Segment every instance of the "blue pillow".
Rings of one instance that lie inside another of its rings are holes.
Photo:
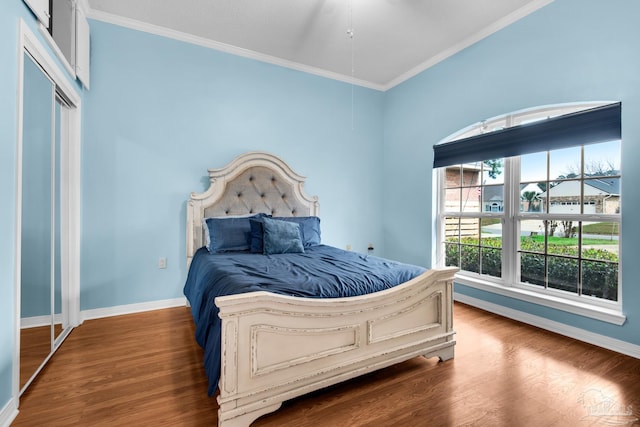
[[[274,217],[273,219],[284,221],[293,222],[299,224],[304,248],[305,247],[317,246],[321,244],[320,218],[315,216],[309,216],[305,217]]]
[[[250,252],[263,254],[263,225],[262,221],[264,217],[257,218],[250,218]]]
[[[265,255],[272,254],[298,253],[304,253],[304,249],[300,231],[300,225],[296,223],[283,221],[266,217],[262,219],[263,233],[263,252]]]
[[[235,251],[248,251],[250,248],[250,219],[265,216],[265,214],[261,213],[256,215],[248,217],[233,217],[207,218],[203,221],[206,224],[205,233],[206,246],[210,253],[215,253]]]

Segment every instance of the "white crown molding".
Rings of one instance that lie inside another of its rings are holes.
[[[384,85],[354,78],[343,74],[337,73],[249,50],[163,27],[101,11],[93,10],[89,6],[87,16],[92,19],[181,41],[243,57],[343,82],[375,90],[384,92],[417,75],[440,62],[470,46],[554,1],[555,0],[535,0],[495,22],[458,43],[432,57],[417,66],[393,79]],[[88,0],[77,0],[86,2]]]
[[[76,6],[80,8],[85,15],[91,10],[88,0],[75,0]]]
[[[88,18],[172,39],[220,51],[238,56],[247,58],[327,78],[379,91],[384,91],[384,86],[363,80],[353,78],[349,76],[306,65],[245,49],[186,33],[128,18],[104,12],[91,9],[88,14]]]
[[[553,332],[591,344],[601,347],[636,358],[640,359],[640,345],[635,344],[605,336],[544,318],[472,297],[454,292],[454,300],[475,307],[515,320]]]
[[[9,427],[18,415],[18,411],[17,402],[15,398],[11,398],[7,403],[0,411],[0,427]]]
[[[180,298],[161,300],[139,303],[94,309],[81,311],[80,316],[82,322],[87,320],[130,314],[161,309],[177,307],[182,306],[187,307],[186,297],[180,297]]]
[[[383,91],[386,91],[417,75],[440,62],[487,37],[496,32],[512,24],[522,18],[554,1],[555,0],[536,0],[511,13],[447,49],[430,58],[424,62],[408,71],[395,78],[383,86]]]

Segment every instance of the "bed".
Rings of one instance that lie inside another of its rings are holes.
[[[452,285],[456,268],[424,269],[324,245],[320,242],[318,199],[304,194],[304,179],[278,157],[264,152],[251,152],[239,156],[225,167],[209,170],[209,187],[204,193],[192,193],[187,205],[187,262],[189,270],[185,291],[196,325],[196,339],[205,351],[204,363],[210,383],[209,394],[218,390],[218,426],[247,426],[260,416],[277,410],[285,400],[418,356],[438,357],[442,362],[453,358],[455,343],[452,321]],[[246,227],[247,217],[251,225],[246,237],[249,248],[234,246],[233,239],[219,240],[217,224],[239,223]],[[340,284],[318,292],[314,282],[322,276],[335,277],[334,269],[353,270],[351,278],[339,279]],[[299,232],[292,246],[288,239],[283,253],[277,233],[288,234],[293,230]],[[244,269],[260,272],[258,281],[247,281]],[[292,279],[280,275],[279,269],[293,272]],[[320,270],[312,270],[316,259]]]

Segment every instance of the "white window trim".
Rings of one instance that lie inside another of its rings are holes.
[[[587,296],[574,296],[550,289],[527,289],[529,285],[516,283],[517,254],[512,242],[512,238],[503,241],[503,255],[504,259],[503,278],[494,280],[490,277],[469,272],[461,272],[456,275],[455,282],[477,289],[539,305],[618,325],[624,324],[627,318],[622,312],[622,264],[619,260],[618,301],[597,300]],[[551,117],[608,104],[611,101],[558,105],[522,110],[483,121],[467,127],[439,142],[443,143],[483,133],[483,129],[490,129],[499,124],[511,126],[543,116]],[[434,169],[434,184],[436,229],[435,237],[434,266],[444,266],[444,246],[440,244],[443,240],[444,218],[448,216],[466,216],[457,212],[446,212],[444,204],[445,168]],[[505,204],[503,214],[487,213],[472,213],[472,217],[501,217],[503,222],[503,235],[514,236],[519,218],[533,219],[540,215],[520,213],[513,199],[510,207]],[[514,167],[504,169],[508,171],[504,178],[506,188],[508,180],[512,187],[519,184],[519,160]],[[596,219],[597,215],[587,215]]]
[[[559,296],[548,295],[539,291],[532,291],[514,286],[507,286],[491,282],[480,277],[475,278],[468,274],[458,273],[455,278],[455,282],[466,286],[535,304],[591,318],[618,325],[624,324],[626,320],[626,316],[617,308],[606,308],[598,305],[575,301]]]

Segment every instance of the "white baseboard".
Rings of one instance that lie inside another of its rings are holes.
[[[17,401],[15,397],[12,397],[7,404],[0,411],[0,427],[9,427],[14,420],[18,414]]]
[[[45,315],[41,316],[36,316],[21,318],[21,329],[28,328],[47,326],[51,326],[51,315]],[[54,323],[59,324],[57,323],[62,323],[62,314],[54,314]]]
[[[636,358],[640,359],[640,346],[635,344],[602,335],[571,326],[527,313],[458,293],[454,293],[454,300],[515,320],[547,330],[572,338],[614,351]]]
[[[121,315],[130,314],[168,308],[183,306],[187,306],[186,300],[185,296],[180,298],[170,299],[124,305],[96,309],[84,310],[80,311],[80,318],[81,322],[88,320]]]

